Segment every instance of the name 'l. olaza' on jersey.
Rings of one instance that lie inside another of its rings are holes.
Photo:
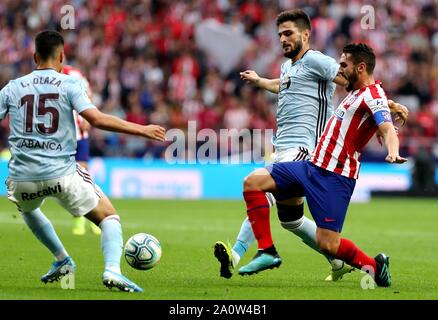
[[[27,75],[11,81],[0,91],[0,120],[5,118],[9,114],[11,125],[11,133],[9,137],[9,143],[12,155],[9,165],[9,177],[16,181],[32,181],[53,179],[73,173],[77,169],[74,156],[76,151],[76,137],[73,110],[80,113],[90,108],[95,108],[86,92],[86,87],[83,81],[75,77],[59,73],[53,69],[37,69]]]

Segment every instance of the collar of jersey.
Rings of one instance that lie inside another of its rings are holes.
[[[307,52],[311,50],[310,48],[307,50],[306,51],[302,56],[301,58],[294,62],[291,60],[292,65],[296,64],[297,63],[303,59],[303,58],[307,53]]]
[[[43,68],[39,69],[34,69],[34,71],[43,71],[52,70],[56,72],[58,72],[53,68]]]

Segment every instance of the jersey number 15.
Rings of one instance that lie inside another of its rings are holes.
[[[37,131],[42,134],[47,135],[53,134],[57,131],[59,123],[59,112],[55,107],[51,106],[46,106],[46,100],[58,100],[60,94],[56,93],[51,93],[47,94],[43,94],[39,95],[38,102],[36,117],[39,118],[44,118],[49,113],[51,120],[50,126],[46,127],[44,123],[38,123],[36,126]],[[24,106],[25,110],[24,125],[24,133],[33,133],[34,112],[35,96],[36,95],[30,94],[21,98],[21,106]]]

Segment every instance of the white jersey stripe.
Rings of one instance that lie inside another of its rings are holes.
[[[390,113],[385,93],[381,87],[379,82],[351,92],[341,103],[330,120],[330,124],[326,129],[315,150],[311,158],[311,162],[322,168],[342,175],[351,178],[357,179],[359,174],[361,150],[377,130],[377,125],[373,115],[381,111]]]

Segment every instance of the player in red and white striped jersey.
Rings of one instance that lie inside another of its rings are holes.
[[[88,163],[90,155],[89,148],[89,134],[90,126],[88,122],[81,116],[75,111],[73,111],[73,114],[76,126],[75,125],[76,133],[77,145],[75,158],[77,163],[82,167],[88,171]],[[81,79],[85,85],[86,91],[91,100],[92,97],[92,92],[89,83],[86,78],[79,69],[73,67],[69,65],[65,65],[62,70],[62,73]],[[75,217],[73,226],[72,233],[76,235],[84,235],[86,231],[86,221],[85,217]],[[90,228],[93,233],[99,235],[101,230],[94,224],[90,220]]]
[[[376,81],[375,83],[350,92],[348,96],[343,100],[328,123],[316,149],[311,158],[311,162],[322,168],[350,178],[358,179],[360,164],[360,155],[362,150],[378,129],[377,122],[391,122],[391,117],[385,92],[382,88],[380,82]]]
[[[257,213],[269,209],[262,195],[266,192],[272,192],[278,202],[293,195],[298,196],[306,196],[310,211],[317,225],[316,240],[320,250],[357,268],[370,272],[378,286],[391,286],[391,277],[389,271],[389,258],[384,254],[379,254],[373,259],[356,246],[352,241],[340,237],[347,210],[359,173],[361,151],[376,132],[383,138],[388,154],[385,159],[388,163],[402,163],[407,160],[399,155],[399,142],[391,116],[387,98],[379,82],[374,80],[373,75],[375,56],[373,50],[365,44],[351,44],[344,47],[340,62],[339,73],[349,81],[347,89],[350,93],[341,103],[329,121],[309,161],[275,163],[265,168],[256,170],[256,174],[249,175],[244,182],[244,197],[248,213],[255,219],[253,224],[257,224]],[[254,269],[251,265],[259,263],[267,253],[260,250],[248,267]],[[264,241],[265,233],[256,234],[257,241]]]

